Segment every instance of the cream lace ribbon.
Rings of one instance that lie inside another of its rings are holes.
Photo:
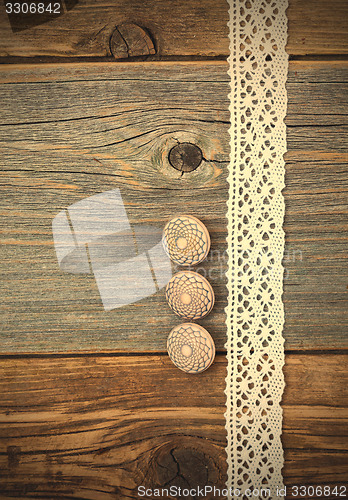
[[[227,408],[226,412],[228,479],[229,498],[250,498],[248,490],[253,491],[252,498],[283,498],[282,487],[283,452],[281,443],[282,411],[280,404],[284,387],[283,367],[284,361],[284,341],[282,335],[284,316],[282,300],[284,233],[282,229],[284,213],[284,200],[281,192],[284,187],[284,163],[283,156],[286,151],[286,130],[284,122],[287,101],[285,85],[288,67],[288,57],[285,51],[287,35],[286,0],[230,0],[230,70],[231,153],[229,174],[228,229],[229,268],[227,273],[229,296],[227,311],[227,351],[228,365],[226,383]]]

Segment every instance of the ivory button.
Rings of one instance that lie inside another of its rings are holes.
[[[168,337],[167,344],[167,348],[170,359],[179,369],[188,373],[200,373],[207,369],[213,362],[215,355],[215,344],[209,332],[199,325],[192,323],[184,323],[172,329]]]
[[[164,228],[162,242],[166,252],[172,261],[180,265],[188,266],[197,264],[205,259],[210,249],[210,237],[207,228],[200,220],[193,216],[182,215],[174,218],[169,221]]]
[[[214,292],[209,282],[204,277],[197,273],[189,271],[182,271],[173,276],[168,283],[166,287],[166,300],[174,313],[183,318],[194,320],[203,318],[211,311],[214,305]]]

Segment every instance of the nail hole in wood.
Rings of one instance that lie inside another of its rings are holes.
[[[182,172],[190,172],[196,170],[201,163],[203,158],[202,152],[200,148],[194,144],[186,142],[175,145],[172,149],[171,149],[168,156],[169,162],[173,168]]]

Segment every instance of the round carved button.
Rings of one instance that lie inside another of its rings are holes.
[[[180,265],[188,266],[197,264],[205,259],[210,249],[210,237],[208,231],[202,222],[192,216],[183,215],[174,218],[169,221],[164,228],[162,241],[165,250],[171,260]]]
[[[189,271],[182,271],[173,276],[168,283],[166,287],[166,300],[173,311],[180,317],[193,320],[199,319],[205,317],[212,309],[214,305],[214,293],[210,284],[204,277],[197,273]]]
[[[167,340],[167,348],[170,359],[179,369],[188,373],[200,373],[207,369],[213,362],[215,355],[215,344],[209,332],[199,325],[192,323],[184,323],[172,329]]]

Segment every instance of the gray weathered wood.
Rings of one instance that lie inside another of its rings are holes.
[[[2,254],[5,294],[2,318],[4,325],[1,352],[15,352],[95,350],[164,351],[168,333],[179,321],[165,303],[163,291],[132,305],[109,312],[104,312],[93,276],[67,274],[59,270],[53,246],[51,226],[52,219],[60,210],[85,197],[111,189],[120,188],[132,223],[150,223],[160,228],[174,213],[187,212],[200,218],[207,226],[212,238],[212,251],[207,261],[197,270],[208,276],[216,293],[216,304],[212,313],[200,322],[214,337],[218,349],[222,349],[225,341],[224,310],[226,303],[226,291],[224,286],[227,188],[226,177],[229,151],[228,120],[228,80],[225,63],[152,63],[147,65],[136,64],[97,64],[25,66],[5,66],[1,72],[1,93],[3,100],[2,124],[4,244]],[[347,64],[327,64],[295,62],[290,65],[288,88],[288,146],[285,197],[287,210],[284,224],[287,241],[284,265],[286,269],[284,292],[286,319],[284,334],[287,349],[336,349],[346,346],[346,200],[347,180],[346,171],[347,149],[342,137],[346,130],[347,104],[344,92]],[[170,166],[167,158],[170,148],[178,142],[193,142],[202,149],[204,160],[199,168],[183,175]]]
[[[145,3],[140,0],[107,0],[101,4],[87,0],[79,3],[71,10],[54,20],[27,30],[13,33],[2,4],[2,15],[0,19],[0,56],[4,58],[17,57],[59,57],[67,60],[72,57],[112,57],[112,53],[119,57],[128,57],[129,47],[135,55],[153,53],[152,40],[156,53],[151,59],[158,58],[188,56],[210,57],[227,56],[229,52],[228,29],[228,2],[224,0],[194,0],[173,0],[169,3],[152,0]],[[292,55],[319,54],[346,54],[348,50],[348,39],[346,25],[348,9],[346,0],[335,0],[334,5],[326,0],[290,0],[288,11],[288,53]],[[117,26],[122,30],[122,39],[128,40],[124,50],[115,50],[110,40]],[[146,30],[142,36],[134,38],[134,24]],[[133,30],[129,30],[129,37],[123,23],[133,26]],[[148,41],[142,45],[140,41],[148,37]]]

